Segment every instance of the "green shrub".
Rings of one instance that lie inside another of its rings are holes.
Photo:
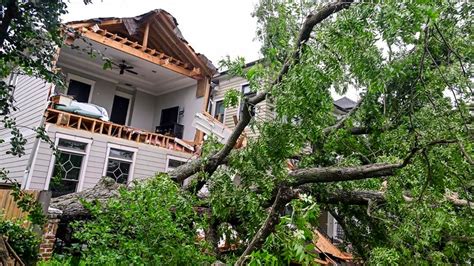
[[[8,241],[11,246],[22,260],[24,262],[27,264],[33,264],[38,258],[39,247],[40,241],[39,237],[30,229],[26,229],[22,227],[17,223],[10,221],[0,221],[0,234],[8,237]]]
[[[92,220],[75,224],[75,237],[85,244],[86,248],[82,250],[82,260],[87,264],[114,265],[141,265],[145,264],[152,265],[167,265],[202,264],[208,264],[214,260],[202,251],[209,250],[205,241],[197,241],[197,228],[204,228],[202,217],[195,212],[193,206],[195,199],[181,190],[167,175],[160,175],[155,178],[146,182],[136,183],[131,190],[121,189],[119,197],[108,201],[103,207],[99,204],[86,204],[93,216]]]

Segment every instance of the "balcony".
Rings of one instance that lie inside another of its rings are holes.
[[[89,117],[58,110],[52,108],[48,108],[45,113],[45,122],[71,129],[87,131],[91,133],[105,135],[114,138],[118,138],[139,143],[146,144],[167,149],[193,154],[195,150],[193,146],[189,143],[176,137],[172,137],[135,128],[101,120]]]

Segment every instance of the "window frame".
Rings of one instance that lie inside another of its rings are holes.
[[[245,96],[253,94],[255,95],[258,93],[256,92],[251,91],[248,93],[244,93],[244,91],[243,91],[245,86],[249,86],[250,89],[250,83],[247,82],[240,85],[240,92],[243,97],[247,97]],[[238,116],[236,116],[240,119],[242,111],[242,97],[240,97],[239,100],[239,104],[237,112]],[[256,116],[256,107],[254,107],[254,112]]]
[[[217,102],[218,102],[222,101],[224,103],[224,97],[219,97],[221,98],[214,99],[212,102],[212,111],[211,115],[214,117],[215,117],[217,109]],[[225,120],[227,111],[227,109],[224,104],[224,107],[223,119],[222,123],[225,124]]]
[[[93,140],[88,138],[79,137],[61,133],[55,133],[55,146],[59,151],[63,150],[70,153],[84,155],[83,160],[81,164],[81,168],[77,186],[76,188],[76,192],[79,192],[83,190],[84,180],[90,153],[90,149],[93,142]],[[60,148],[58,145],[60,139],[63,139],[77,142],[86,143],[87,145],[84,151],[73,150],[65,148]],[[57,157],[53,152],[50,162],[48,170],[48,176],[47,176],[44,188],[45,190],[49,190],[49,188]]]
[[[94,87],[96,82],[95,80],[88,79],[78,75],[70,73],[68,73],[67,76],[66,85],[66,89],[65,91],[66,95],[68,94],[70,81],[73,80],[86,84],[91,86],[91,87],[87,103],[91,103],[92,97],[94,91]]]
[[[169,159],[174,160],[186,163],[189,162],[190,158],[184,158],[171,155],[167,155],[166,160],[165,171],[167,174],[170,170],[169,165]],[[177,169],[175,168],[170,168],[173,169]]]
[[[111,143],[107,143],[106,155],[104,163],[104,167],[103,169],[102,176],[106,176],[107,172],[108,164],[109,159],[112,158],[113,159],[131,163],[130,168],[128,175],[129,177],[126,184],[129,184],[134,178],[134,169],[136,162],[136,157],[139,149],[131,147],[118,144]],[[110,150],[112,149],[116,149],[126,151],[133,152],[133,156],[131,161],[127,159],[114,157],[110,157]]]

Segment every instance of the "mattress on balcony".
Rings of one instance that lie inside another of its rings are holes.
[[[55,105],[55,109],[80,115],[98,119],[105,121],[109,121],[109,117],[107,111],[103,107],[92,104],[87,103],[83,103],[75,101],[72,101],[70,105],[69,106],[61,105]]]

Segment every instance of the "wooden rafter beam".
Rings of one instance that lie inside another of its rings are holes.
[[[162,29],[168,36],[169,39],[173,41],[173,44],[177,46],[179,51],[184,55],[186,59],[197,67],[202,68],[205,73],[212,76],[212,73],[209,73],[207,66],[197,55],[190,47],[183,42],[179,40],[177,42],[176,39],[177,39],[175,35],[171,36],[168,32],[173,32],[173,25],[171,25],[170,21],[161,14],[155,19],[161,18],[160,19],[156,25]]]
[[[79,29],[85,27],[90,27],[96,24],[100,25],[98,26],[103,26],[114,25],[122,23],[122,20],[120,19],[109,19],[99,22],[99,23],[95,21],[82,22],[72,23],[67,23],[66,25],[75,29]]]
[[[190,70],[184,67],[174,63],[169,60],[164,60],[159,58],[161,57],[151,55],[139,49],[134,48],[121,42],[91,31],[86,28],[82,28],[81,32],[83,36],[89,39],[102,44],[129,54],[158,65],[175,72],[197,80],[203,79],[203,77],[201,69],[197,68]]]
[[[150,24],[151,23],[147,22],[145,28],[143,38],[142,45],[142,49],[143,51],[146,50],[148,44],[148,40]]]

